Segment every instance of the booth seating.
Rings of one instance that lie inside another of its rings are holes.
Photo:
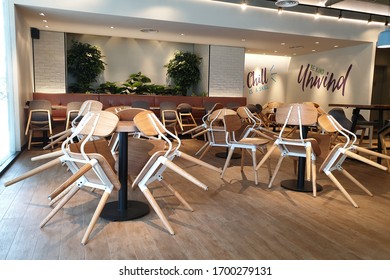
[[[117,94],[91,94],[69,93],[43,93],[33,92],[33,100],[48,100],[51,102],[53,110],[52,114],[54,121],[60,121],[65,122],[66,118],[66,107],[69,102],[77,101],[82,102],[86,100],[99,100],[103,105],[103,110],[104,110],[110,107],[121,106],[131,106],[142,101],[160,118],[160,102],[174,102],[176,106],[182,103],[189,103],[192,107],[192,114],[197,123],[201,123],[201,120],[205,113],[206,104],[210,104],[221,103],[225,107],[233,103],[242,106],[246,106],[246,97],[213,97],[191,96],[178,96],[156,95],[139,95]]]

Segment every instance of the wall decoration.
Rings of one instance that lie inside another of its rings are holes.
[[[352,64],[350,64],[344,75],[337,76],[335,73],[327,71],[323,68],[317,66],[313,64],[307,64],[305,68],[303,63],[300,68],[299,73],[297,79],[297,83],[301,85],[302,92],[303,91],[308,88],[312,89],[318,88],[316,89],[325,88],[329,93],[329,91],[333,93],[337,91],[338,93],[341,89],[341,95],[344,96],[345,94],[345,89],[350,72],[352,68]]]
[[[275,71],[275,65],[272,65],[272,66],[268,71],[266,67],[262,68],[259,68],[252,71],[249,71],[246,77],[246,84],[249,90],[249,94],[257,93],[263,91],[268,90],[271,82],[276,82],[276,80],[274,76],[278,73],[276,72]]]

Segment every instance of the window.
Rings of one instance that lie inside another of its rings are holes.
[[[10,65],[8,62],[9,55],[7,55],[10,51],[10,36],[8,27],[8,17],[6,13],[7,9],[6,10],[7,1],[1,0],[0,13],[0,61],[7,61],[7,63],[1,63],[0,66],[0,148],[0,171],[3,169],[15,152],[15,143],[13,130],[13,126],[10,125],[13,118],[11,112],[13,99],[11,94],[12,84]]]

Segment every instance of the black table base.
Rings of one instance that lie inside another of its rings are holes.
[[[286,189],[301,192],[312,192],[313,190],[312,186],[312,182],[308,181],[305,180],[302,185],[299,185],[297,180],[295,179],[291,179],[289,180],[285,180],[281,182],[281,186]],[[317,184],[316,185],[317,192],[323,191],[322,190],[322,186],[321,186]]]
[[[106,204],[100,216],[102,218],[112,221],[126,221],[136,219],[144,216],[149,213],[150,210],[148,204],[138,201],[128,200],[126,209],[119,209],[118,201],[114,201]]]
[[[118,171],[118,177],[121,184],[121,188],[118,192],[118,199],[119,200],[107,203],[103,209],[100,215],[102,218],[113,221],[126,221],[139,218],[149,213],[149,205],[141,201],[129,200],[127,195],[128,189],[127,185],[128,183],[128,179],[127,175],[128,169],[128,132],[119,132],[119,148]]]

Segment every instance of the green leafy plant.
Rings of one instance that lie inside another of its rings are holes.
[[[113,82],[111,82],[107,81],[107,82],[100,84],[98,88],[97,87],[97,92],[100,93],[118,94],[123,92],[125,89],[126,88],[122,86],[118,86],[117,83]]]
[[[91,90],[91,84],[97,81],[98,75],[102,73],[105,69],[106,63],[102,61],[102,56],[101,52],[98,48],[87,43],[83,43],[73,40],[70,48],[67,53],[67,60],[68,72],[73,75],[76,81],[75,84],[70,85],[69,89],[75,92],[79,92],[83,93]]]
[[[163,66],[167,68],[167,75],[172,79],[175,84],[179,89],[182,95],[186,95],[188,89],[192,86],[197,84],[200,80],[200,73],[199,66],[202,60],[202,58],[192,53],[188,52],[176,51],[173,59],[172,59],[165,65]]]
[[[132,74],[131,74],[124,84],[122,85],[129,91],[127,92],[139,94],[146,93],[148,92],[148,87],[151,82],[151,79],[145,75],[140,72]]]

